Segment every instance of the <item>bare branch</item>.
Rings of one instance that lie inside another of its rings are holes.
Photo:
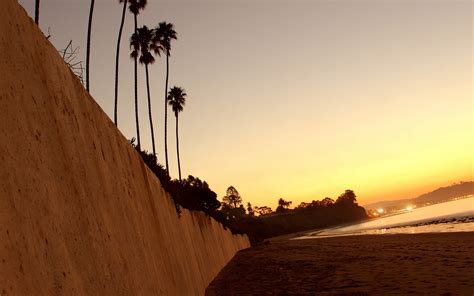
[[[78,56],[79,47],[74,48],[72,44],[72,40],[70,40],[66,47],[62,50],[59,50],[60,55],[61,54],[64,61],[75,75],[76,75],[82,84],[84,84],[83,75],[84,68],[81,61],[76,62],[77,54]]]

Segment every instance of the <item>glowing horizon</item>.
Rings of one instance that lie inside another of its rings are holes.
[[[472,77],[472,3],[468,1],[392,1],[226,1],[149,1],[148,7],[139,17],[139,24],[153,27],[162,21],[174,22],[179,38],[172,45],[170,86],[183,86],[188,94],[188,100],[180,119],[180,144],[183,175],[191,174],[208,182],[221,200],[228,186],[233,185],[246,202],[275,209],[279,197],[293,201],[292,206],[326,197],[336,198],[347,189],[354,190],[361,205],[379,200],[409,198],[458,181],[473,181],[473,143],[474,135]],[[96,2],[93,24],[91,70],[91,93],[107,114],[113,119],[113,89],[115,50],[121,7],[117,1]],[[64,47],[71,38],[75,46],[85,47],[89,1],[41,1],[40,28],[46,33],[51,28],[51,41],[58,48]],[[128,139],[135,136],[133,105],[133,65],[129,57],[128,39],[132,29],[132,18],[128,14],[121,46],[119,128]],[[162,57],[150,69],[158,159],[163,164],[163,122],[164,62]],[[146,103],[144,69],[139,67],[142,146],[151,151]],[[174,117],[170,115],[168,147],[172,176],[177,178],[174,132]],[[34,1],[19,0],[29,15],[33,15]]]

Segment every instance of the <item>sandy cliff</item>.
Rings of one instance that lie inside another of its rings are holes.
[[[234,236],[218,223],[202,214],[183,211],[181,218],[177,216],[173,203],[156,178],[143,163],[139,156],[66,66],[55,50],[15,0],[2,0],[0,15],[0,295],[39,294],[84,294],[107,295],[140,294],[144,295],[161,294],[180,295],[203,294],[206,286],[238,250],[250,246],[246,236]]]

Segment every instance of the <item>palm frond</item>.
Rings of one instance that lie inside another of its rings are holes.
[[[147,3],[147,0],[129,0],[129,11],[134,14],[137,15],[139,14],[140,10],[142,10],[146,7]]]
[[[147,25],[137,29],[137,32],[132,34],[132,36],[130,39],[130,48],[133,49],[131,56],[133,58],[139,57],[139,62],[142,64],[151,64],[155,62],[155,58],[153,56],[151,52],[157,53],[159,57],[160,53],[161,47],[160,47],[152,42],[153,36],[153,30],[148,29]]]
[[[168,102],[172,109],[175,113],[176,114],[183,111],[185,104],[187,95],[184,89],[180,87],[176,87],[171,88],[168,94]]]
[[[171,49],[171,43],[172,39],[177,40],[177,34],[172,23],[160,22],[156,28],[154,30],[154,38],[153,36],[154,43],[158,43],[162,46],[163,50],[167,52],[168,55]]]

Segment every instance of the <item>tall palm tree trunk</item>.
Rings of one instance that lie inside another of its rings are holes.
[[[89,17],[88,29],[87,42],[86,64],[86,88],[88,92],[90,91],[89,84],[89,74],[90,54],[90,49],[91,33],[92,21],[94,6],[95,0],[91,0],[90,12]]]
[[[141,149],[140,135],[139,126],[139,122],[138,103],[138,82],[137,63],[137,57],[135,57],[134,60],[134,66],[135,86],[134,84],[135,90],[135,111],[136,119],[137,139],[137,145],[138,149]],[[138,15],[134,14],[134,29],[135,35],[137,32],[137,16]]]
[[[165,119],[164,125],[165,145],[165,153],[166,167],[166,171],[169,176],[168,152],[167,149],[167,111],[168,107],[167,96],[168,88],[169,68],[169,49],[167,49],[167,54],[166,52],[167,57],[166,62],[166,74],[165,93],[165,114],[164,121]]]
[[[118,124],[117,112],[118,108],[118,86],[119,68],[119,64],[120,46],[122,34],[124,23],[126,12],[127,4],[127,0],[124,1],[124,2],[122,18],[121,19],[121,23],[119,31],[117,46],[116,55],[115,79],[115,94],[114,115],[114,122],[117,127]]]
[[[177,151],[178,169],[179,175],[179,179],[181,182],[181,172],[180,163],[179,146],[179,141],[178,124],[179,120],[178,119],[178,113],[175,113],[176,119],[176,135]]]
[[[37,26],[39,23],[39,12],[40,4],[40,0],[36,0],[35,3],[35,22]]]
[[[148,64],[145,64],[146,76],[147,93],[148,101],[148,106],[150,125],[151,131],[152,143],[153,155],[156,157],[155,143],[154,138],[154,133],[152,115],[151,99],[150,95],[149,78]]]

